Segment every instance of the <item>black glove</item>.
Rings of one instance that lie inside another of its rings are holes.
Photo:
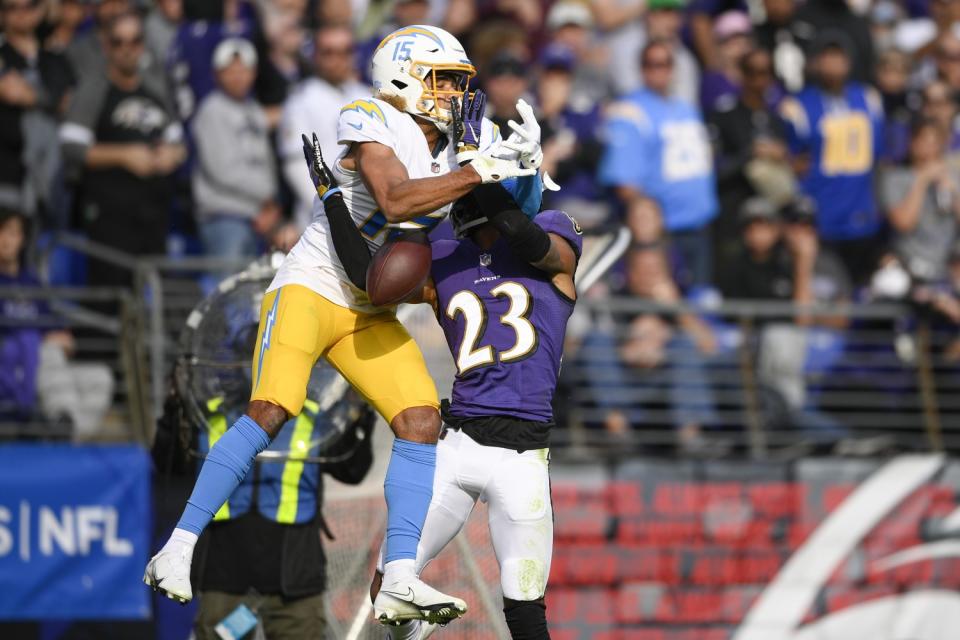
[[[307,163],[311,178],[318,194],[323,201],[330,191],[338,187],[338,184],[332,173],[323,158],[321,149],[317,135],[312,133],[312,143],[305,134],[302,134],[303,149],[305,159]]]

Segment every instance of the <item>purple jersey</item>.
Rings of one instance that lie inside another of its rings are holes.
[[[556,288],[547,274],[515,256],[502,238],[486,252],[468,239],[458,241],[442,240],[434,242],[432,274],[438,297],[438,317],[458,370],[452,392],[450,415],[464,418],[504,416],[535,422],[552,422],[552,398],[557,384],[567,321],[575,303]],[[546,231],[567,238],[579,258],[582,242],[580,226],[564,212],[553,210],[539,213],[534,222]]]

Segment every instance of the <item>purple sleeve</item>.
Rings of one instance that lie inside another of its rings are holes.
[[[539,226],[546,232],[556,234],[567,240],[571,245],[578,259],[582,251],[582,230],[579,224],[576,220],[565,212],[558,210],[545,210],[537,215],[534,221]]]

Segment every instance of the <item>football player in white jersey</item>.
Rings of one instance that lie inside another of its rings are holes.
[[[197,538],[249,470],[252,462],[290,417],[300,414],[311,370],[319,357],[325,357],[382,415],[396,435],[384,485],[388,514],[383,587],[374,605],[375,618],[387,624],[416,618],[442,624],[465,613],[465,601],[439,592],[420,581],[415,572],[416,549],[431,498],[440,421],[436,389],[417,346],[390,310],[375,308],[350,279],[333,250],[327,221],[321,210],[324,193],[319,192],[314,219],[279,270],[264,297],[253,365],[253,389],[247,412],[211,447],[180,521],[167,543],[147,566],[143,581],[182,603],[193,598],[189,578],[193,549]],[[468,81],[476,73],[458,40],[444,30],[428,26],[405,26],[382,40],[371,61],[376,97],[352,102],[341,109],[337,138],[346,148],[334,165],[343,199],[370,248],[375,251],[394,229],[431,229],[446,215],[451,203],[478,185],[537,173],[525,160],[540,152],[524,146],[523,137],[501,144],[490,122],[462,128],[451,138],[451,103],[463,100]]]

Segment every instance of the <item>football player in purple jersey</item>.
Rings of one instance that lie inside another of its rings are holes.
[[[456,202],[450,214],[458,239],[434,241],[431,276],[416,300],[433,306],[458,369],[450,400],[442,409],[444,428],[438,447],[433,495],[416,555],[417,574],[460,532],[478,499],[487,502],[492,543],[500,566],[505,618],[513,639],[548,639],[544,596],[552,554],[553,520],[549,478],[549,433],[554,424],[551,404],[559,374],[566,326],[576,300],[574,276],[582,246],[582,231],[575,220],[562,211],[544,211],[530,218],[502,186],[482,185]],[[354,284],[362,288],[370,255],[345,210],[341,212],[335,195],[324,202],[335,248]],[[423,640],[439,627],[422,620],[411,620],[389,628],[390,638]],[[330,181],[331,175],[305,138],[305,148],[315,181]],[[371,586],[372,597],[379,591],[381,575],[378,571]]]

